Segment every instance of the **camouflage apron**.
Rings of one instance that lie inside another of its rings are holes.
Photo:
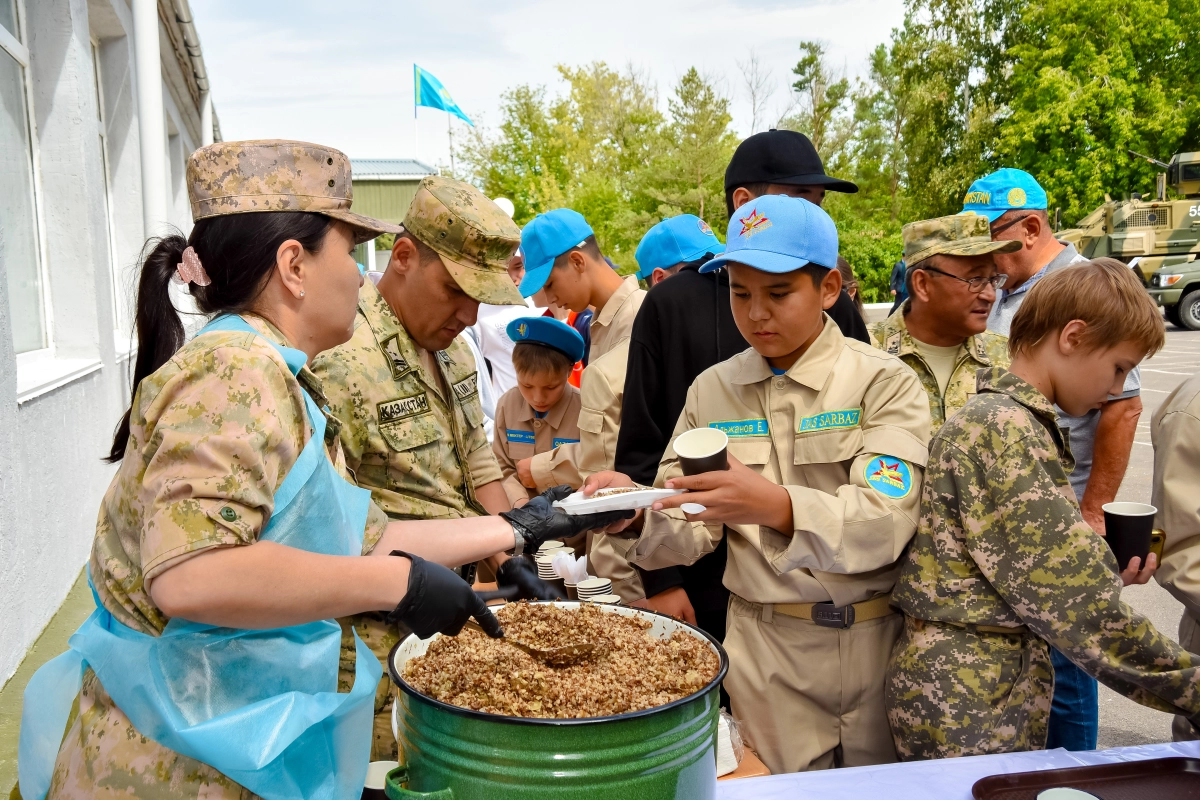
[[[46,795],[71,706],[79,690],[84,665],[91,666],[107,693],[139,732],[161,745],[209,765],[267,800],[359,797],[370,756],[375,691],[382,673],[378,660],[356,635],[356,677],[350,693],[337,693],[341,627],[333,619],[268,630],[233,629],[172,619],[159,637],[123,626],[97,602],[98,608],[69,640],[70,649],[38,670],[25,691],[18,765],[21,790],[26,800],[39,800]],[[274,511],[259,538],[314,553],[360,556],[370,493],[347,482],[335,470],[324,449],[325,418],[307,392],[303,392],[313,434],[274,495]],[[238,316],[221,316],[200,331],[256,331]],[[303,352],[274,345],[295,375],[307,360]]]

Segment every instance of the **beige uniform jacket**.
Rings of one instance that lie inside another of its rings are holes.
[[[395,314],[371,281],[363,282],[352,340],[317,357],[312,367],[323,382],[332,411],[342,423],[341,438],[349,467],[355,472],[359,485],[372,490],[372,497],[389,516],[396,519],[460,518],[487,514],[475,496],[475,488],[503,479],[484,429],[484,417],[477,389],[478,376],[469,346],[457,339],[445,350],[435,353],[438,375],[431,372]]]
[[[1200,618],[1200,376],[1194,376],[1174,390],[1151,420],[1155,459],[1152,502],[1157,509],[1156,526],[1165,532],[1164,555],[1156,576],[1158,582],[1182,603],[1193,618]]]
[[[729,436],[729,454],[789,492],[795,529],[787,534],[762,526],[689,523],[678,510],[648,513],[641,535],[627,557],[645,570],[692,563],[712,550],[726,530],[732,531],[724,583],[732,592],[749,601],[762,604],[830,602],[842,607],[892,590],[901,556],[915,530],[930,429],[929,403],[917,376],[897,358],[845,337],[827,316],[824,329],[808,351],[782,376],[774,376],[766,360],[752,348],[703,372],[692,384],[681,417],[661,463],[655,485],[682,474],[672,446],[675,436],[700,426],[721,427]]]
[[[589,327],[590,337],[589,365],[630,336],[634,320],[647,292],[641,289],[636,275],[630,275],[625,278],[621,285],[613,294],[605,305],[594,317]]]
[[[516,387],[506,391],[497,402],[493,445],[493,451],[504,477],[504,487],[510,503],[527,500],[537,494],[522,485],[517,476],[517,461],[542,453],[546,453],[560,446],[579,442],[578,420],[580,408],[580,391],[568,383],[559,401],[547,411],[543,418],[537,418],[535,412]]]

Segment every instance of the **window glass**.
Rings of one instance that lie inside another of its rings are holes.
[[[19,39],[15,7],[15,0],[0,0],[0,26],[4,27],[13,37]]]
[[[16,353],[45,348],[41,279],[38,260],[36,219],[34,211],[31,153],[25,103],[23,69],[7,52],[0,50],[0,221],[0,260],[6,272],[9,304]],[[0,0],[1,9],[10,0]]]
[[[1184,164],[1182,172],[1182,180],[1187,181],[1200,180],[1200,164]]]

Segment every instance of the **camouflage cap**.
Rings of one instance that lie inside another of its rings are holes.
[[[440,255],[446,268],[466,294],[483,303],[498,305],[524,305],[524,300],[507,273],[507,263],[520,243],[521,231],[509,216],[475,187],[446,177],[430,176],[422,180],[404,219],[404,228]]]
[[[194,221],[229,214],[270,211],[298,211],[318,213],[344,222],[354,227],[356,244],[367,241],[383,233],[402,233],[402,227],[351,212],[352,192],[351,164],[345,154],[333,148],[303,142],[282,140],[219,142],[200,148],[188,158],[186,177]]]
[[[910,267],[934,255],[970,256],[994,253],[1009,253],[1021,249],[1021,242],[1014,240],[992,241],[988,217],[971,213],[967,213],[907,223],[902,229],[905,261]]]

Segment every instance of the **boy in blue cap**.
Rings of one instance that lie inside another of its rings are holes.
[[[502,472],[504,489],[513,507],[522,505],[538,493],[522,484],[517,474],[517,463],[565,444],[579,443],[580,392],[568,382],[573,366],[583,356],[584,342],[579,333],[570,326],[551,317],[514,319],[507,326],[507,334],[514,343],[512,359],[517,378],[517,386],[504,393],[497,403],[495,436],[493,440],[493,450]]]
[[[686,264],[721,254],[725,249],[706,222],[693,214],[684,214],[661,221],[650,229],[641,240],[635,252],[635,257],[639,267],[637,274],[651,288],[676,273]]]
[[[1008,277],[1005,286],[999,291],[988,320],[988,330],[1007,337],[1013,319],[1031,290],[1043,277],[1086,260],[1071,243],[1056,240],[1049,220],[1047,194],[1033,176],[1022,170],[1004,167],[974,182],[964,198],[963,212],[985,215],[990,223],[993,240],[1021,242],[1016,252],[995,254],[996,267]],[[1096,532],[1105,533],[1103,506],[1114,501],[1126,470],[1141,410],[1139,367],[1128,374],[1122,394],[1079,418],[1059,412],[1059,425],[1068,429],[1075,466],[1069,478],[1084,519]],[[1047,747],[1074,750],[1095,750],[1098,738],[1098,689],[1096,681],[1054,649],[1050,654],[1056,676]]]
[[[634,275],[622,279],[604,258],[591,227],[578,212],[563,208],[537,215],[522,231],[521,249],[524,254],[526,273],[519,286],[522,296],[529,297],[542,290],[550,303],[581,313],[590,307],[596,309],[590,327],[591,346],[588,355],[589,363],[603,355],[629,336],[633,321],[645,295]]]
[[[758,753],[773,773],[892,762],[896,758],[883,703],[885,666],[903,621],[888,605],[900,558],[915,529],[930,426],[929,405],[917,376],[896,358],[843,335],[825,311],[841,293],[836,230],[828,214],[804,199],[765,195],[742,206],[731,218],[725,253],[700,269],[728,268],[734,319],[752,348],[706,370],[693,382],[654,483],[690,491],[659,503],[641,519],[642,531],[627,556],[634,565],[650,569],[694,563],[725,539],[729,555],[723,583],[731,592],[725,647],[731,664],[724,686]],[[679,434],[702,426],[728,434],[728,470],[683,477],[673,445]],[[612,472],[591,477],[584,491],[633,482]],[[684,514],[682,503],[698,504],[704,511]]]

